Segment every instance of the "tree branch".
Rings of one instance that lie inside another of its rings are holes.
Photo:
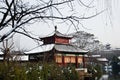
[[[10,29],[9,31],[2,35],[0,35],[1,36],[0,38],[0,42],[2,42],[2,41],[13,33],[19,33],[25,35],[27,34],[27,31],[21,27],[23,27],[23,26],[32,22],[34,23],[39,21],[39,22],[43,21],[47,21],[47,20],[51,21],[58,20],[62,20],[62,21],[67,23],[68,22],[74,26],[76,30],[79,28],[80,20],[89,19],[94,17],[102,13],[103,11],[104,13],[104,10],[100,12],[90,16],[86,17],[85,16],[81,17],[77,16],[72,14],[73,15],[65,15],[59,10],[58,6],[66,5],[67,3],[68,7],[69,7],[73,9],[74,6],[72,5],[72,1],[76,1],[74,0],[63,0],[54,2],[51,0],[49,2],[41,1],[43,0],[39,1],[43,3],[42,5],[41,3],[38,5],[28,5],[28,3],[23,3],[22,0],[19,1],[15,0],[11,0],[11,2],[10,2],[7,0],[5,0],[4,4],[7,5],[2,8],[0,8],[0,12],[4,12],[3,15],[3,17],[0,22],[0,30],[2,30],[6,28],[7,27],[11,28]],[[24,32],[25,33],[17,31],[15,31],[19,28],[21,28]],[[87,6],[80,0],[78,0],[85,6]],[[55,9],[56,12],[57,10],[57,16],[56,13],[53,13]],[[31,35],[27,36],[30,37],[30,36]],[[33,39],[32,36],[31,38]],[[70,2],[70,6],[69,4]],[[14,2],[15,1],[17,2]],[[4,9],[6,10],[3,10]]]
[[[0,23],[0,29],[1,27],[1,26],[4,22],[8,15],[8,13],[10,10],[14,0],[11,1],[10,6],[7,2],[7,0],[6,1],[7,4],[5,4],[9,7],[8,8],[2,19]]]
[[[28,34],[22,33],[24,32],[16,31],[16,30],[13,32],[18,33],[24,35],[32,39],[38,41],[42,41],[40,39],[36,38],[33,37]]]

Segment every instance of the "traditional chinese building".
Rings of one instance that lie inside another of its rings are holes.
[[[57,64],[65,66],[69,64],[71,64],[77,67],[79,67],[81,65],[83,68],[84,66],[84,55],[88,52],[86,51],[81,49],[75,46],[71,45],[70,46],[70,41],[72,38],[72,36],[65,35],[60,33],[60,32],[57,31],[57,27],[55,27],[55,29],[54,33],[51,34],[51,35],[44,37],[41,38],[42,42],[43,40],[43,45],[41,45],[27,52],[24,53],[29,55],[29,61],[46,61],[48,62],[55,61]]]

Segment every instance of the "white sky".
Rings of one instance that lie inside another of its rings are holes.
[[[82,22],[85,27],[85,28],[84,28],[80,26],[79,29],[80,31],[84,31],[94,34],[97,39],[101,41],[104,44],[110,43],[112,47],[120,47],[120,9],[119,11],[120,7],[120,1],[118,0],[114,2],[113,1],[111,12],[112,10],[112,15],[110,15],[107,11],[99,15],[98,16],[88,20],[82,21]],[[38,23],[31,25],[26,25],[30,27],[30,29],[29,30],[40,36],[47,35],[54,31],[54,26],[57,25],[58,27],[58,31],[62,32],[60,33],[64,33],[66,34],[71,33],[76,31],[74,27],[71,27],[70,30],[68,30],[69,26],[62,24],[57,24],[55,21],[54,25],[52,24],[48,26],[47,24],[40,22],[42,23]],[[30,39],[22,36],[20,35],[18,35],[15,40],[15,41],[17,48],[26,49],[30,49],[36,46],[37,43],[36,43]],[[103,8],[99,3],[98,9],[103,10]],[[110,22],[109,15],[111,18],[112,24],[110,24]],[[85,29],[86,27],[88,29]],[[88,12],[90,12],[89,10]],[[91,12],[90,14],[92,14]]]

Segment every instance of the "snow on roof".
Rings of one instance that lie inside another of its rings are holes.
[[[41,36],[40,38],[50,37],[54,35],[61,37],[72,38],[72,36],[70,35],[63,34],[58,31],[56,31],[52,32],[52,33],[45,36]]]
[[[71,45],[55,45],[55,49],[59,51],[68,52],[83,53],[87,53],[89,51],[86,51],[75,46]]]
[[[105,58],[97,58],[98,61],[109,61]]]
[[[0,51],[0,55],[5,53],[1,52]]]
[[[26,54],[29,54],[40,53],[49,51],[53,49],[54,48],[58,51],[64,52],[68,52],[81,53],[87,53],[88,51],[83,50],[77,47],[71,45],[67,45],[61,44],[62,45],[58,44],[50,44],[46,45],[43,45],[33,49],[27,52],[23,52]]]
[[[52,50],[54,46],[54,44],[49,44],[47,45],[43,45],[33,49],[27,52],[23,52],[26,54],[38,53],[45,52]]]
[[[101,57],[101,55],[91,55],[91,57]]]
[[[58,36],[71,38],[73,36],[69,35],[63,34],[58,31],[56,31],[55,34],[56,35]]]

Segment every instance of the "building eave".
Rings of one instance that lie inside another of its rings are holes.
[[[53,49],[57,52],[65,53],[68,54],[66,53],[75,54],[86,54],[89,52],[84,50],[83,50],[77,47],[71,45],[61,44],[46,44],[48,45],[43,45],[31,50],[27,52],[23,52],[26,54],[38,54],[52,51]]]

